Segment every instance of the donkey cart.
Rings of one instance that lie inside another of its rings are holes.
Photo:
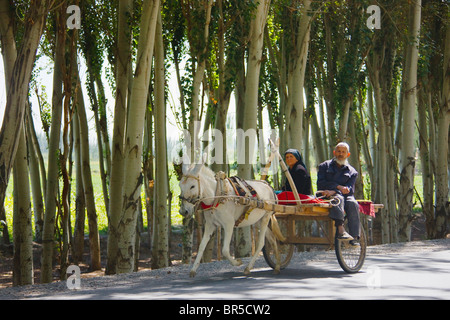
[[[286,268],[290,262],[296,245],[325,245],[330,249],[334,247],[337,259],[343,270],[348,273],[355,273],[359,271],[363,265],[366,253],[367,241],[364,229],[361,223],[360,237],[358,245],[354,245],[348,240],[337,239],[333,220],[328,217],[329,211],[334,202],[302,203],[302,200],[292,200],[300,204],[286,205],[263,202],[247,198],[241,198],[242,204],[254,207],[262,207],[276,212],[272,215],[271,224],[271,230],[277,240],[277,244],[281,260],[281,269]],[[275,250],[268,240],[263,249],[263,254],[266,261],[271,268],[275,268],[276,264]],[[303,234],[298,227],[301,221],[311,221],[315,222],[317,227],[316,234],[312,235],[308,234]],[[365,210],[365,206],[369,206],[374,213],[384,206],[381,204],[373,204],[369,201],[360,201],[360,208]]]
[[[230,244],[234,227],[245,227],[255,225],[259,231],[258,240],[255,246],[255,251],[244,273],[249,274],[260,252],[264,246],[263,254],[268,264],[277,273],[288,265],[294,251],[294,245],[301,244],[324,244],[335,248],[338,260],[342,268],[348,273],[357,272],[362,266],[365,258],[366,246],[366,236],[362,229],[358,247],[353,245],[349,241],[336,239],[332,221],[328,216],[329,210],[336,200],[324,200],[311,197],[303,201],[297,191],[287,168],[276,146],[271,140],[272,154],[269,160],[269,164],[276,155],[292,189],[292,200],[287,199],[284,205],[275,194],[273,189],[264,179],[258,180],[244,180],[237,177],[226,178],[225,173],[221,172],[215,173],[204,165],[206,157],[202,157],[202,162],[192,165],[183,165],[183,175],[180,181],[180,196],[181,201],[180,212],[184,217],[190,217],[199,210],[203,211],[205,226],[203,235],[196,258],[191,269],[190,276],[195,276],[207,244],[215,230],[219,226],[224,230],[222,254],[235,266],[239,265],[243,262],[230,256]],[[302,220],[315,220],[320,230],[319,235],[313,236],[298,236],[296,223]],[[381,207],[370,203],[371,212]],[[262,177],[266,176],[268,169],[266,165]]]

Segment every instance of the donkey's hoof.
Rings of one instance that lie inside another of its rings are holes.
[[[250,270],[247,266],[244,271],[244,275],[246,275],[246,276],[250,275]]]
[[[242,265],[242,260],[240,259],[234,259],[230,260],[230,261],[233,266],[238,266]]]
[[[191,271],[190,273],[190,277],[193,278],[196,276],[196,271]]]
[[[273,271],[274,276],[275,275],[279,275],[280,273],[280,269],[279,268],[275,268]]]

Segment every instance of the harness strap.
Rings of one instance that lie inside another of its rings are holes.
[[[216,197],[214,201],[211,205],[207,205],[203,202],[200,203],[200,207],[201,206],[203,210],[205,210],[218,207],[220,203],[219,196],[222,195],[223,195],[222,184],[222,179],[223,181],[225,177],[225,173],[221,171],[216,174],[215,178],[217,182],[216,186],[215,197]]]
[[[226,178],[230,183],[235,192],[236,195],[244,197],[247,196],[247,192],[241,185],[248,189],[252,197],[257,197],[257,193],[246,181],[242,179],[237,176]],[[215,195],[217,197],[222,194],[223,193],[221,180],[224,180],[225,176],[223,172],[219,172],[216,176],[217,184]],[[243,214],[239,218],[235,223],[235,227],[237,227],[241,224],[244,219],[248,219],[249,214],[255,209],[252,207],[247,207]],[[203,210],[207,210],[212,208],[216,208],[219,206],[220,202],[218,198],[216,198],[215,201],[210,205],[205,204],[202,200],[199,204]]]
[[[243,196],[247,196],[247,192],[239,185],[241,184],[246,188],[247,188],[252,196],[253,197],[257,197],[257,193],[245,180],[238,177],[239,176],[234,176],[227,179],[229,180],[229,181],[235,191],[236,195]],[[244,219],[248,219],[249,214],[253,211],[254,208],[252,206],[251,208],[247,207],[245,211],[243,213],[238,219],[235,223],[235,227],[237,227],[241,224]]]
[[[257,197],[257,193],[252,186],[249,185],[245,180],[241,179],[241,183],[249,190],[251,195],[253,196],[251,197]]]
[[[220,202],[218,202],[214,204],[214,203],[210,205],[207,205],[203,202],[201,202],[200,205],[201,206],[203,210],[211,209],[213,206],[214,208],[218,207],[219,203]]]
[[[248,219],[248,217],[250,214],[255,208],[251,207],[249,209],[245,209],[247,210],[240,216],[238,220],[235,221],[235,227],[237,227],[241,224],[244,219]]]
[[[240,178],[236,176],[231,177],[227,178],[230,182],[236,194],[237,195],[242,196],[246,196],[247,194],[245,190],[240,186],[239,182]]]
[[[228,178],[232,186],[235,191],[236,195],[243,196],[247,196],[247,192],[239,185],[241,184],[246,188],[247,188],[252,196],[253,197],[257,197],[257,193],[254,189],[254,188],[249,185],[245,180],[238,177],[238,176],[235,176]]]

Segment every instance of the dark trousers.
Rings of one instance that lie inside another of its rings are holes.
[[[345,216],[346,214],[348,221],[348,231],[351,236],[355,238],[360,237],[360,226],[359,207],[358,203],[353,196],[335,195],[340,201],[339,205],[334,206],[330,209],[329,216],[331,219],[335,220],[337,226],[343,224]]]

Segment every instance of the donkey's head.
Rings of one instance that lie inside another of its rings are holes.
[[[182,171],[183,175],[181,179],[179,184],[180,188],[180,199],[182,200],[180,208],[180,214],[185,217],[191,216],[194,212],[196,205],[202,196],[202,193],[200,179],[200,172],[203,166],[203,162],[192,166],[184,165]]]

